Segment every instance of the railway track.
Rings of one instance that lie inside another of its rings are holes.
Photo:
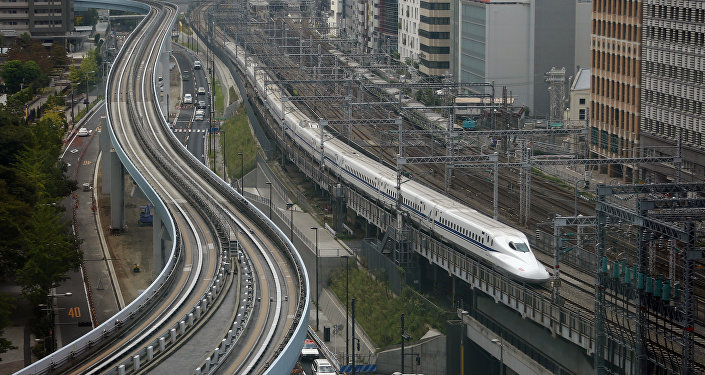
[[[538,178],[532,178],[532,218],[529,222],[532,226],[539,222],[550,221],[557,212],[563,215],[572,215],[574,198],[573,192],[566,189],[557,189],[552,182]],[[462,172],[462,176],[454,177],[454,189],[449,193],[458,200],[491,216],[491,205],[487,204],[493,198],[486,188],[486,178],[479,172]],[[389,166],[395,164],[397,148],[384,148],[379,142],[382,131],[397,130],[381,126],[374,129],[376,133],[357,128],[349,135],[344,128],[337,128],[333,132],[359,142],[357,149],[369,152],[370,145],[377,145],[375,155]],[[577,275],[564,274],[565,294],[571,297],[570,303],[581,309],[591,311],[594,307],[594,279],[587,281]],[[500,219],[506,222],[517,223],[516,207],[507,202],[518,199],[518,190],[519,184],[516,178],[517,173],[507,173],[500,184]],[[284,74],[276,68],[282,68],[296,64],[293,60],[287,60],[286,55],[282,53],[277,60],[266,59],[273,49],[258,49],[259,43],[264,43],[264,37],[249,44],[249,53],[259,54],[271,74],[275,74],[279,79],[286,80],[316,78],[303,76],[300,71]],[[312,119],[322,118],[329,119],[345,119],[343,103],[327,102],[323,105],[295,101],[295,105]],[[341,96],[340,84],[332,84],[322,87],[307,83],[298,83],[285,88],[291,96]],[[376,105],[371,105],[355,113],[355,118],[389,118],[389,110]],[[594,215],[594,206],[589,202],[578,200],[579,212],[585,215]],[[410,156],[427,155],[428,148],[407,148]],[[424,179],[426,183],[435,185],[436,191],[444,189],[437,179]],[[411,167],[412,173],[418,176],[424,175],[428,168]],[[668,331],[675,334],[679,329],[676,323],[670,321]],[[701,350],[702,335],[696,334],[697,350]],[[362,100],[375,99],[370,94]],[[433,139],[427,139],[426,144],[433,144]],[[405,122],[404,127],[413,128],[409,123]],[[503,188],[511,184],[515,189]],[[434,168],[437,172],[444,173],[440,168]],[[341,77],[347,73],[341,68]],[[545,288],[544,293],[550,294],[549,290]],[[289,38],[283,43],[288,45]]]

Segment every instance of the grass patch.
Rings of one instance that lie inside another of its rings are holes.
[[[366,271],[351,264],[349,276],[349,298],[356,297],[356,319],[377,346],[383,349],[393,345],[400,344],[401,313],[405,313],[405,327],[412,340],[418,340],[432,327],[444,332],[445,321],[453,317],[452,313],[439,308],[407,287],[400,296],[395,296],[385,283],[374,279]],[[343,265],[330,280],[330,287],[341,301],[345,302],[346,271]]]
[[[256,167],[256,162],[257,144],[251,133],[244,105],[240,105],[233,117],[226,120],[221,129],[225,136],[225,149],[226,167],[229,175],[233,180],[241,178],[241,163],[243,163],[244,174]],[[244,162],[239,155],[238,152],[243,152]],[[222,143],[223,137],[220,138]]]
[[[531,170],[532,174],[533,174],[554,183],[560,187],[572,189],[575,188],[570,184],[569,184],[565,181],[557,177],[549,175],[536,168],[532,168]]]
[[[216,79],[214,83],[214,88],[213,92],[215,93],[215,109],[216,113],[221,114],[224,112],[225,107],[224,100],[223,89],[222,85],[220,81]]]
[[[229,89],[229,105],[235,102],[239,99],[239,97],[234,87],[232,85]]]

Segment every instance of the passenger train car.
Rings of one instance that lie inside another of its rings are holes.
[[[550,275],[535,257],[524,234],[518,230],[486,216],[426,186],[414,181],[408,181],[401,185],[402,207],[419,226],[491,265],[497,270],[523,282],[538,283],[547,281]],[[248,79],[256,88],[258,95],[269,108],[272,115],[282,121],[286,132],[301,147],[315,159],[320,160],[322,151],[326,166],[344,180],[371,198],[392,207],[397,203],[396,172],[361,154],[343,142],[332,137],[292,105],[288,105],[282,114],[282,103],[279,90],[265,89],[262,74],[254,75],[254,67],[250,64],[245,70],[242,52],[236,56],[234,43],[225,43],[230,56],[247,72]],[[326,136],[325,143],[321,143],[321,135]]]

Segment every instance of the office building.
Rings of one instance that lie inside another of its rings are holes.
[[[632,156],[633,150],[639,146],[640,108],[642,0],[594,0],[591,42],[591,108],[590,119],[591,123],[590,136],[591,152],[594,157],[623,157]],[[634,166],[609,165],[601,167],[601,172],[630,181],[636,177]]]
[[[24,1],[0,0],[0,33],[6,38],[18,37],[24,33],[29,33],[31,37],[48,41],[58,38],[62,39],[71,38],[71,33],[74,29],[73,0],[50,0],[40,1],[30,0]]]
[[[420,8],[420,0],[399,0],[398,16],[399,20],[398,41],[398,51],[402,62],[418,62],[419,51],[420,52],[418,31]]]
[[[702,181],[705,177],[705,113],[705,1],[693,0],[644,0],[642,49],[640,142],[642,148],[647,155],[676,155],[679,139],[682,145],[681,181]],[[676,170],[664,164],[643,165],[643,179],[654,182],[675,182],[677,178]]]
[[[546,116],[549,109],[548,85],[544,80],[544,75],[553,68],[566,68],[566,72],[574,72],[578,66],[589,66],[588,54],[589,48],[584,36],[590,17],[590,9],[584,0],[459,0],[453,12],[452,32],[451,71],[459,82],[495,82],[497,90],[506,86],[517,105],[527,105],[535,116]]]

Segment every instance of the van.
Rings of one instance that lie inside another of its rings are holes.
[[[205,112],[204,110],[200,109],[199,109],[195,111],[194,121],[200,121],[204,120]]]
[[[194,63],[193,69],[196,70],[202,69],[201,68],[201,62],[197,60]]]

